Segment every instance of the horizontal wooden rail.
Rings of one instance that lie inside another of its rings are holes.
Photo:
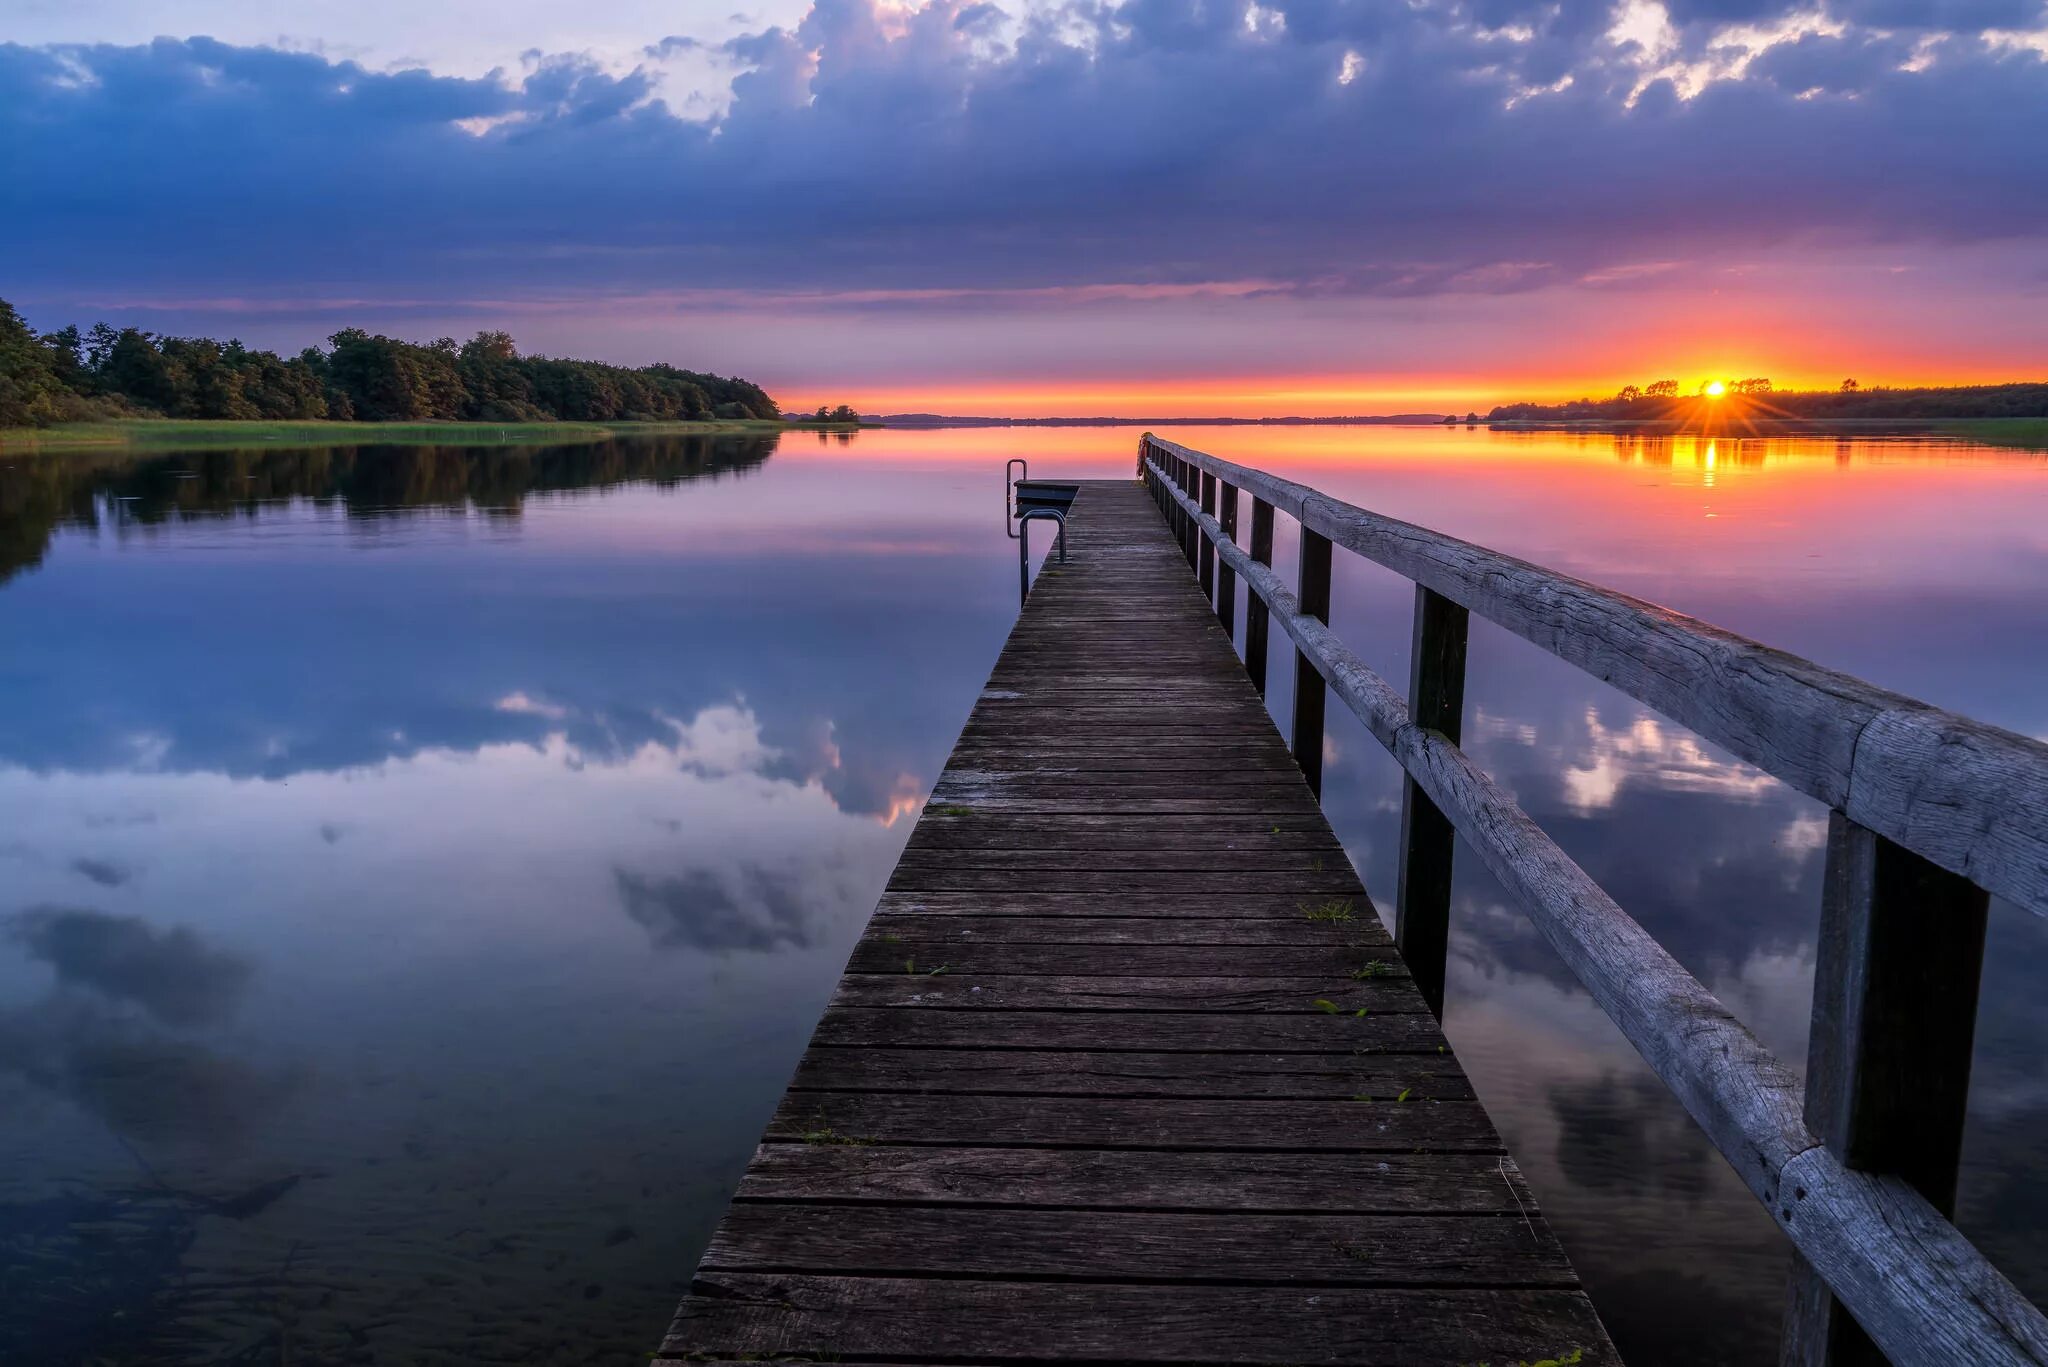
[[[1662,607],[1430,530],[1335,500],[1306,486],[1146,434],[1143,447],[1242,489],[1299,520],[1302,526],[1429,588],[1599,678],[1878,834],[2036,914],[2048,915],[2048,745],[1917,701]]]
[[[1272,478],[1147,437],[1141,469],[1174,513],[1210,542],[1333,690],[1396,760],[1520,904],[1585,987],[1743,1178],[1817,1275],[1894,1362],[1904,1364],[2048,1364],[2048,1322],[1918,1190],[1898,1176],[1852,1169],[1808,1128],[1801,1085],[1729,1011],[1676,961],[1520,809],[1513,799],[1446,736],[1415,724],[1403,699],[1299,602],[1274,571],[1234,544],[1147,449],[1156,448],[1292,512],[1345,507]],[[1484,614],[1493,597],[1450,591],[1443,576],[1427,586]],[[1548,573],[1412,527],[1406,530],[1542,576]],[[1632,606],[1634,601],[1581,585],[1585,592]],[[1345,530],[1327,514],[1315,530]]]

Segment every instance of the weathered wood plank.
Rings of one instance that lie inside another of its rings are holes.
[[[1353,898],[1348,919],[1332,922],[1316,921],[1309,912],[1327,904],[1321,899],[1287,892],[1209,893],[1181,891],[1163,892],[1127,892],[1114,895],[1014,887],[983,892],[885,892],[879,902],[880,911],[919,916],[990,916],[1155,918],[1194,921],[1228,920],[1233,921],[1281,920],[1306,924],[1332,924],[1341,928],[1345,943],[1377,942],[1385,933],[1368,899]],[[1188,943],[1203,943],[1211,932],[1205,928],[1190,936]]]
[[[841,980],[831,1000],[834,1006],[962,1011],[1017,1010],[1261,1013],[1323,1015],[1356,1012],[1425,1012],[1429,1008],[1405,976],[1358,981],[1338,969],[1321,976],[1141,977],[1105,972],[1094,975],[1010,975],[963,970],[907,959],[901,972],[851,973]]]
[[[813,1045],[1050,1050],[1067,1049],[1127,1050],[1143,1052],[1370,1053],[1450,1053],[1433,1021],[1415,1014],[1311,1015],[1137,1012],[1108,1021],[1095,1014],[1056,1012],[960,1012],[833,1008],[824,1013],[813,1036]]]
[[[1177,1153],[1168,1161],[1149,1151],[770,1144],[759,1148],[738,1191],[741,1198],[916,1202],[932,1204],[1019,1205],[1081,1209],[1233,1210],[1311,1213],[1462,1213],[1537,1217],[1537,1204],[1511,1157],[1486,1154],[1345,1154]]]
[[[1067,848],[1053,847],[1038,850],[974,845],[935,847],[917,842],[907,846],[899,862],[899,869],[1021,870],[1047,874],[1069,871],[1197,873],[1254,872],[1291,876],[1300,870],[1313,875],[1333,875],[1358,895],[1364,890],[1336,844],[1310,849],[1265,846],[1204,848],[1200,842],[1178,842],[1172,849]],[[1328,879],[1316,879],[1316,885],[1328,886]]]
[[[1834,812],[1830,821],[1804,1109],[1808,1125],[1849,1167],[1901,1177],[1952,1220],[1967,1104],[1988,905],[1986,892]],[[1835,1300],[1812,1265],[1795,1255],[1781,1360],[1786,1367],[1883,1367],[1884,1356]]]
[[[1010,1094],[1350,1100],[1358,1096],[1471,1100],[1470,1082],[1451,1060],[1434,1054],[1358,1056],[1343,1054],[1207,1054],[949,1049],[819,1048],[806,1053],[790,1086],[799,1091],[913,1091]]]
[[[1576,1280],[1547,1227],[1501,1215],[1289,1215],[1009,1210],[903,1206],[845,1206],[747,1202],[735,1206],[702,1259],[704,1272],[775,1271],[874,1276],[960,1275],[1118,1282],[1188,1282],[1341,1286],[1576,1286]]]
[[[2048,914],[2048,744],[1933,707],[1668,609],[1452,537],[1343,503],[1301,485],[1152,437],[1151,444],[1300,518],[1304,526],[1478,613],[1631,696],[1878,833],[2038,914]]]
[[[1619,1361],[1583,1293],[1564,1291],[1135,1286],[940,1279],[841,1278],[780,1274],[715,1273],[700,1277],[663,1351],[804,1352],[829,1344],[845,1355],[907,1354],[930,1360],[958,1354],[991,1361],[1294,1364],[1310,1361],[1381,1367],[1476,1363],[1475,1350],[1496,1364],[1577,1357],[1579,1367],[1609,1367]]]
[[[1128,945],[1264,947],[1288,945],[1317,946],[1385,944],[1385,935],[1376,922],[1341,924],[1311,921],[1300,917],[1244,919],[1223,915],[1206,917],[972,914],[937,914],[884,910],[871,917],[865,938],[885,944],[905,944],[925,954],[957,944],[1050,944],[1095,946]],[[1388,971],[1402,971],[1390,961]]]
[[[1455,841],[1453,824],[1404,772],[1401,826],[1401,853],[1396,894],[1395,933],[1404,959],[1412,965],[1421,993],[1440,1017],[1443,1010]],[[1451,744],[1460,743],[1468,630],[1467,609],[1425,587],[1416,586],[1408,702],[1414,724],[1439,733]]]
[[[1888,1356],[1900,1363],[2048,1363],[2048,1321],[1919,1193],[1901,1179],[1852,1170],[1812,1134],[1802,1118],[1800,1089],[1788,1070],[1528,818],[1506,792],[1441,735],[1415,725],[1402,699],[1319,621],[1298,611],[1292,595],[1273,573],[1227,546],[1220,546],[1305,656],[1460,832],[1731,1164],[1827,1285]]]
[[[1188,943],[1120,944],[964,943],[946,948],[948,972],[955,976],[995,973],[1008,976],[1045,975],[1069,980],[1085,976],[1215,982],[1265,978],[1373,985],[1373,980],[1407,976],[1395,950],[1384,937],[1376,937],[1353,944],[1285,945],[1245,948]],[[871,935],[855,946],[848,969],[854,975],[920,976],[939,966],[936,960],[919,968],[905,968],[905,948]]]
[[[1419,1098],[1348,1101],[1053,1096],[951,1095],[804,1092],[788,1094],[766,1130],[767,1140],[789,1142],[1004,1145],[1054,1147],[1351,1152],[1498,1152],[1502,1146],[1487,1117],[1477,1103]]]
[[[1166,873],[1154,870],[1082,870],[1030,872],[1034,887],[1049,890],[1113,894],[1154,889],[1167,876],[1191,892],[1257,892],[1267,890],[1281,877],[1310,897],[1356,897],[1362,892],[1354,874],[1347,869],[1280,874],[1267,870],[1173,870]],[[891,890],[958,891],[999,891],[1019,883],[1019,870],[959,868],[910,863],[898,870],[888,885]]]
[[[692,1359],[817,1358],[980,1362],[1487,1361],[1526,1342],[1525,1360],[1586,1348],[1589,1362],[1614,1360],[1598,1322],[1252,685],[1234,661],[1228,634],[1195,589],[1202,525],[1183,515],[1177,547],[1137,484],[1084,485],[1069,524],[1070,565],[1045,567],[782,1100],[665,1349]],[[1251,1294],[1270,1331],[1248,1330],[1228,1298]],[[1253,528],[1270,559],[1271,507]]]

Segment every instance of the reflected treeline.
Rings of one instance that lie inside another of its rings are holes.
[[[641,483],[661,487],[756,469],[775,451],[780,434],[705,435],[683,434],[557,446],[362,446],[283,449],[240,449],[159,455],[24,454],[0,458],[0,582],[40,562],[58,528],[163,523],[190,518],[253,516],[266,504],[298,499],[341,506],[350,517],[384,517],[424,511],[478,511],[494,517],[517,518],[527,496]]]
[[[1779,435],[1747,432],[1693,433],[1581,432],[1577,445],[1592,447],[1610,445],[1619,463],[1660,467],[1692,465],[1752,469],[1771,464],[1832,459],[1835,465],[1886,463],[1904,460],[1937,462],[1991,458],[2043,460],[2044,453],[2002,448],[1992,450],[1951,437],[1920,431],[1887,432],[1869,431],[1827,437],[1822,434]],[[1559,433],[1500,433],[1510,439],[1556,438]]]

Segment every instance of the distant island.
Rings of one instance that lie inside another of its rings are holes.
[[[1422,413],[1365,416],[1193,417],[1122,417],[1114,416],[1025,418],[981,416],[957,416],[926,413],[911,413],[865,417],[861,420],[889,427],[1060,427],[1285,426],[1412,425],[1441,423],[1446,419],[1444,414]]]
[[[1813,422],[2048,418],[2048,381],[2014,382],[1990,385],[1909,388],[1865,387],[1852,378],[1829,390],[1787,391],[1775,389],[1768,377],[1707,381],[1690,394],[1680,394],[1677,381],[1665,379],[1642,385],[1626,385],[1612,397],[1551,404],[1521,403],[1496,406],[1481,420],[1493,423],[1676,425],[1688,428],[1768,422]]]
[[[780,424],[786,421],[776,401],[752,381],[658,364],[630,368],[593,361],[521,355],[509,333],[485,331],[460,344],[448,337],[420,345],[350,327],[292,357],[207,338],[165,336],[104,324],[37,334],[5,300],[0,300],[0,429],[88,428],[147,419],[239,424],[394,424],[717,423]],[[843,405],[800,420],[838,425],[858,421]]]

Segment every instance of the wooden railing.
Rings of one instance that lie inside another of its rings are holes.
[[[1646,602],[1324,496],[1308,487],[1146,434],[1138,468],[1233,635],[1236,579],[1247,583],[1246,666],[1263,695],[1271,621],[1291,638],[1297,655],[1291,748],[1308,782],[1319,791],[1326,684],[1403,767],[1402,853],[1394,913],[1398,944],[1431,1008],[1442,1011],[1454,835],[1462,835],[1770,1212],[1795,1249],[1781,1362],[1796,1367],[1884,1361],[1918,1365],[2048,1363],[2048,1321],[1952,1225],[1989,893],[2048,915],[2048,745],[1943,711]],[[1828,806],[1831,812],[1806,1087],[1577,865],[1459,747],[1468,615],[1475,612],[1599,678]],[[1406,701],[1328,628],[1332,546],[1354,551],[1417,584],[1410,686]],[[1271,568],[1275,510],[1300,522],[1299,580],[1291,590]],[[1249,548],[1237,544],[1242,495],[1251,497]]]

